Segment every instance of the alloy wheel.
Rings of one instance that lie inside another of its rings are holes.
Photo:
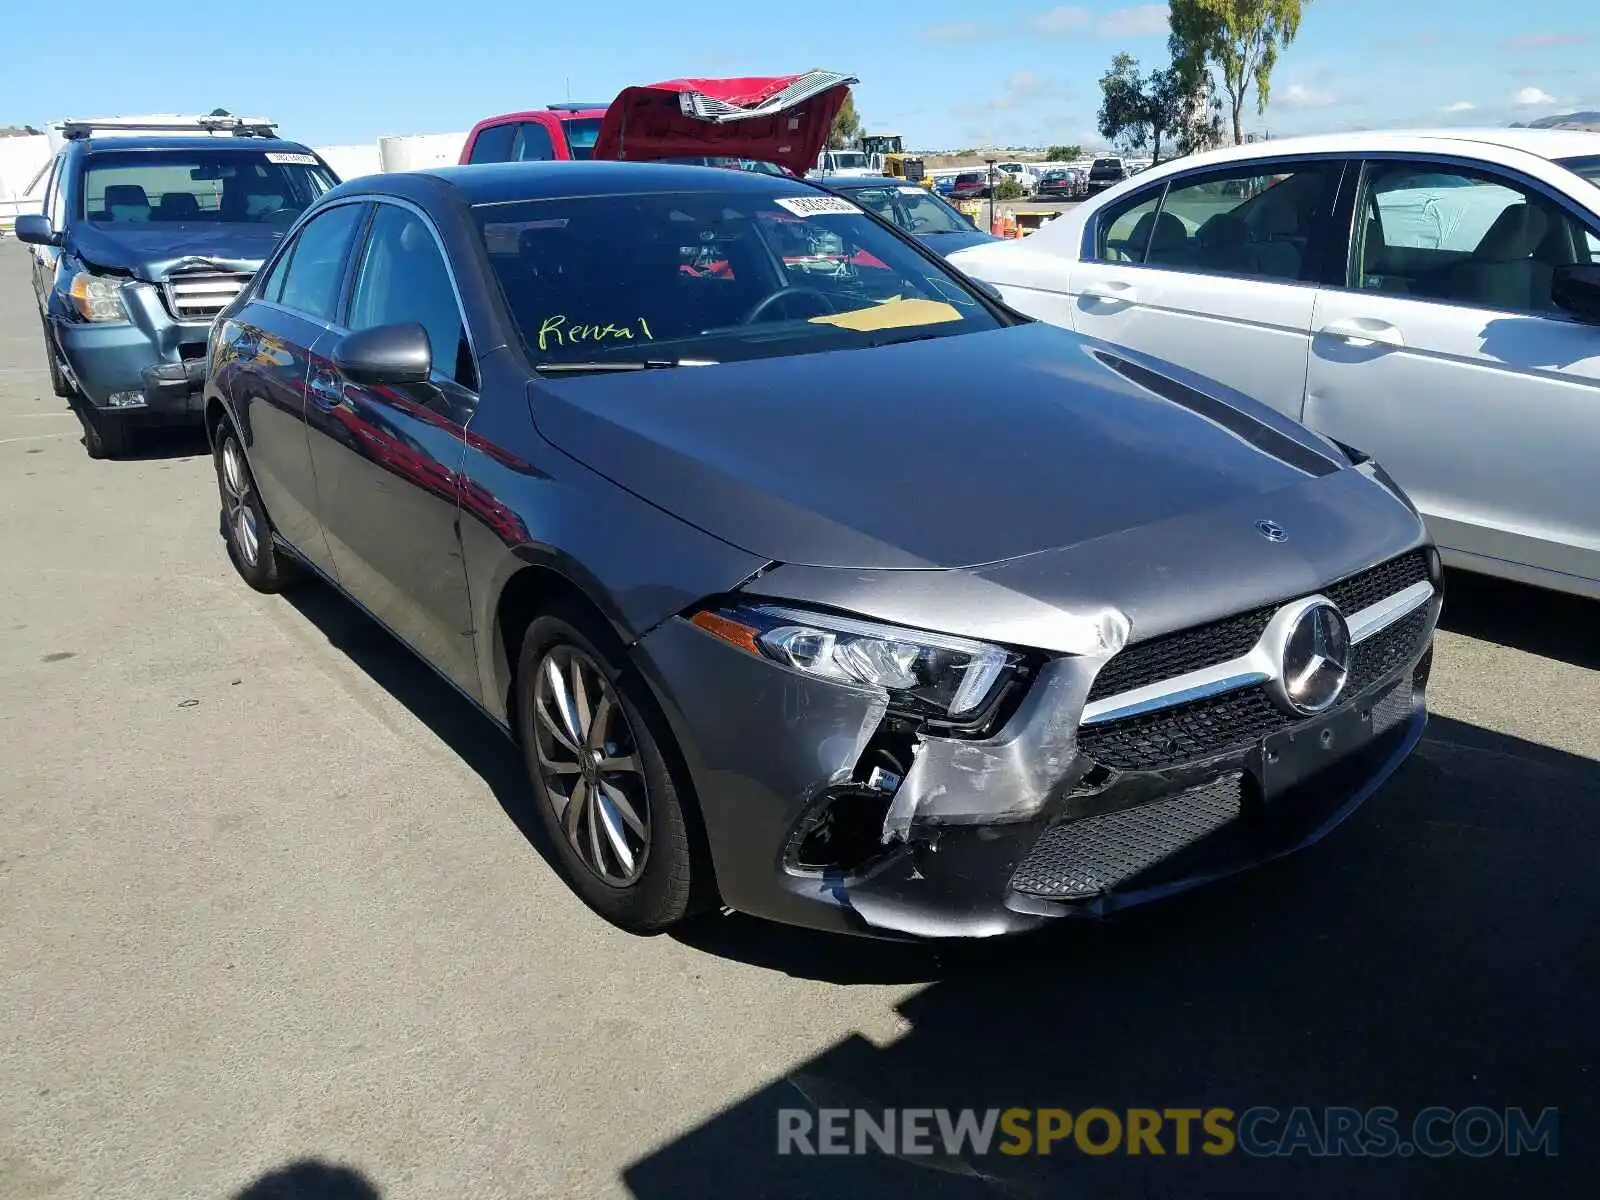
[[[616,690],[594,660],[572,644],[551,646],[539,663],[534,688],[533,733],[540,775],[562,831],[577,856],[592,873],[608,885],[625,888],[638,880],[645,868],[650,842],[650,807],[644,766],[633,732]]]
[[[260,533],[254,506],[250,503],[252,487],[251,478],[240,447],[235,437],[230,434],[224,441],[222,452],[222,479],[226,502],[226,517],[228,529],[236,549],[247,565],[252,567],[256,565],[260,551]]]

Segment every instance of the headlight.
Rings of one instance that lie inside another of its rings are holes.
[[[764,604],[707,609],[695,615],[692,623],[730,643],[804,673],[849,684],[882,689],[889,693],[891,708],[901,714],[961,725],[981,719],[1007,683],[1024,668],[1020,654],[986,643],[783,606]]]
[[[127,321],[127,315],[121,299],[121,293],[124,280],[116,277],[98,276],[81,271],[72,278],[69,290],[69,295],[81,316],[87,321],[101,323]]]

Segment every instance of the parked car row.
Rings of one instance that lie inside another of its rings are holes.
[[[203,153],[259,158],[115,164],[144,175],[101,179],[93,139],[75,141],[60,213],[26,232],[39,249],[90,257],[67,271],[61,323],[126,330],[132,312],[189,301],[189,273],[230,264],[223,233],[253,219],[273,236],[259,271],[237,271],[195,350],[176,351],[213,447],[226,551],[245,582],[266,593],[316,578],[348,595],[518,742],[541,819],[572,887],[599,913],[630,930],[661,930],[717,903],[781,921],[873,935],[989,936],[1168,896],[1319,840],[1380,787],[1420,739],[1444,575],[1430,524],[1462,562],[1451,514],[1407,496],[1408,446],[1445,446],[1468,491],[1518,479],[1524,504],[1586,493],[1569,482],[1593,437],[1595,159],[1569,141],[1492,166],[1466,164],[1467,143],[1284,144],[1167,164],[1120,183],[1024,242],[993,246],[934,194],[892,179],[802,180],[750,120],[657,84],[628,116],[630,157],[756,159],[788,172],[616,160],[614,103],[584,160],[532,160],[373,176],[337,186],[288,142],[211,138]],[[157,230],[168,192],[199,191],[183,247],[108,286],[94,237]],[[1429,379],[1423,365],[1465,357],[1474,337],[1482,374],[1515,372],[1523,417],[1535,392],[1542,422],[1513,425],[1482,381]],[[1579,569],[1600,543],[1582,503],[1541,514],[1536,541],[1564,541]],[[1476,313],[1475,332],[1433,347],[1443,306]],[[1402,357],[1415,339],[1418,363],[1364,378],[1338,375]],[[833,112],[797,101],[822,139]],[[1499,456],[1471,462],[1478,424]],[[822,145],[782,143],[804,168]]]

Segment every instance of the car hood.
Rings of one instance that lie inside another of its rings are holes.
[[[624,89],[606,110],[592,155],[596,159],[652,160],[710,155],[749,158],[775,163],[803,176],[815,163],[827,139],[833,120],[857,79],[833,72],[814,70],[800,75],[714,79],[681,79]]]
[[[599,474],[712,535],[771,561],[822,566],[903,569],[949,568],[998,562],[1216,508],[1333,473],[1348,464],[1331,445],[1261,405],[1235,394],[1223,399],[1183,371],[1049,326],[1032,324],[913,343],[694,368],[538,381],[529,386],[535,424],[546,439]]]
[[[66,249],[80,259],[103,270],[125,272],[139,279],[160,283],[173,271],[195,269],[250,273],[257,271],[285,234],[287,228],[252,224],[175,223],[149,227],[103,229],[86,222],[74,226]]]
[[[949,231],[921,233],[915,235],[924,245],[942,255],[948,255],[957,251],[984,244],[1005,240],[975,229],[967,231]]]

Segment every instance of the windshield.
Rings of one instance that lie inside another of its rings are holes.
[[[891,223],[913,234],[919,235],[956,232],[971,233],[974,227],[942,201],[920,186],[904,186],[848,189],[849,198]]]
[[[1100,173],[1115,172],[1121,170],[1123,165],[1120,160],[1112,159],[1099,159],[1092,162],[1091,173]]]
[[[199,148],[195,149],[104,151],[93,154],[86,162],[81,197],[81,216],[95,224],[190,223],[292,223],[308,205],[337,182],[310,152]]]
[[[687,360],[716,363],[873,345],[925,336],[943,336],[997,328],[1001,323],[982,300],[932,259],[871,220],[847,199],[810,192],[774,193],[742,190],[723,192],[657,193],[559,198],[480,205],[473,208],[489,257],[529,355],[536,364]]]
[[[865,169],[869,164],[865,153],[841,151],[833,151],[829,153],[832,169],[843,170]]]
[[[1600,186],[1600,155],[1588,156],[1558,160],[1558,164],[1579,175],[1590,182]]]
[[[566,118],[562,123],[572,159],[591,160],[601,125],[601,118]]]

